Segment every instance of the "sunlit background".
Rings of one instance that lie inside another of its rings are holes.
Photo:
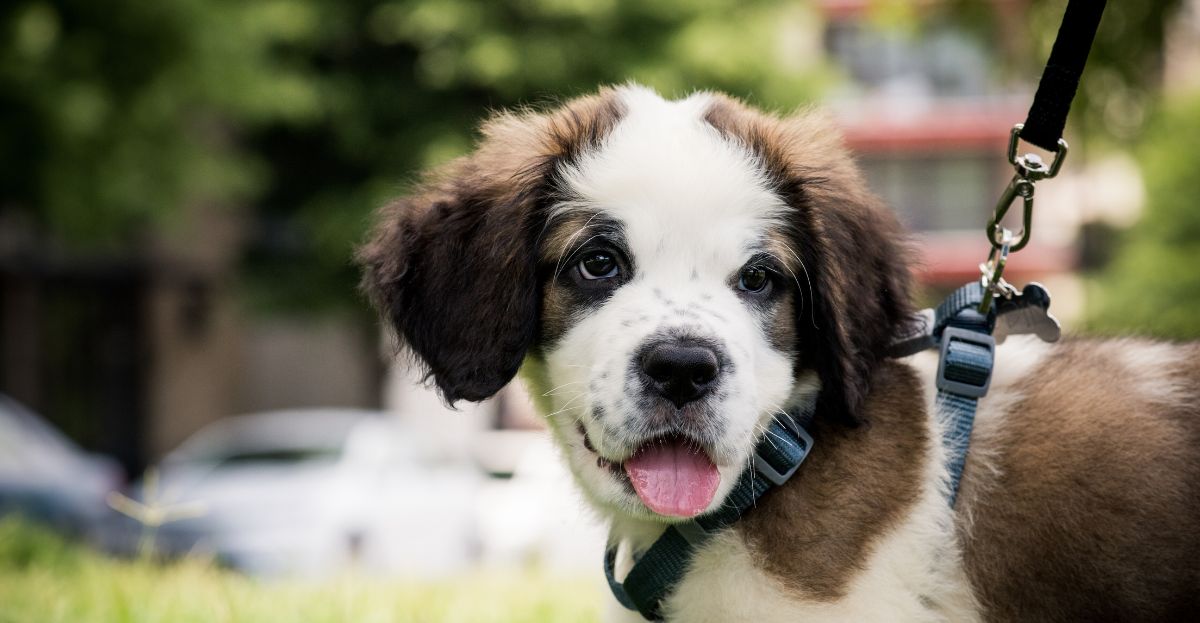
[[[811,0],[807,2],[708,0],[159,0],[12,0],[0,6],[0,621],[587,621],[597,619],[605,590],[599,568],[604,532],[585,511],[545,438],[528,396],[516,383],[488,403],[449,412],[391,353],[357,287],[351,256],[378,206],[405,192],[420,171],[467,152],[479,121],[501,107],[544,105],[632,79],[677,97],[698,89],[724,90],[773,111],[819,104],[830,110],[874,187],[916,233],[921,262],[913,268],[929,299],[976,276],[987,249],[982,225],[1011,174],[1004,154],[1011,125],[1023,120],[1066,2],[1014,0]],[[1109,2],[1066,136],[1072,147],[1062,176],[1039,184],[1032,245],[1011,260],[1010,281],[1043,281],[1068,332],[1187,339],[1200,330],[1200,0]]]

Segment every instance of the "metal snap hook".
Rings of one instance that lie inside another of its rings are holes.
[[[982,299],[978,309],[981,314],[987,314],[995,296],[999,295],[1005,298],[1009,298],[1016,293],[1016,288],[1003,279],[1003,274],[1015,235],[1012,231],[1001,227],[999,246],[993,246],[986,261],[979,266],[981,273],[981,285],[984,291]]]
[[[1018,251],[1028,244],[1032,230],[1032,215],[1034,199],[1034,183],[1018,174],[1013,177],[998,203],[987,225],[987,234],[993,249],[997,249],[1004,244],[1005,234],[1012,235],[1011,231],[1001,226],[1001,222],[1018,196],[1023,200],[1022,228],[1017,242],[1011,245],[1010,251]]]

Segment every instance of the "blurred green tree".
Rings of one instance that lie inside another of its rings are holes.
[[[299,123],[317,117],[320,103],[310,75],[275,54],[275,47],[305,33],[304,14],[286,5],[203,0],[171,0],[162,2],[61,0],[6,2],[0,10],[0,184],[0,212],[31,227],[50,242],[70,248],[122,249],[138,238],[147,226],[173,214],[185,202],[236,203],[250,198],[267,183],[266,169],[239,145],[238,136],[245,129],[272,123]]]
[[[1070,115],[1070,122],[1086,140],[1122,147],[1137,141],[1158,104],[1162,83],[1164,45],[1168,26],[1180,10],[1183,0],[1144,0],[1129,3],[1111,0],[1106,5]],[[1025,84],[1036,85],[1048,58],[1069,0],[1052,0],[1040,2],[979,2],[975,0],[949,0],[945,5],[951,16],[1009,52],[1003,58],[1008,61],[997,68],[998,72]],[[996,39],[1005,35],[996,23],[1014,20],[1022,26],[1006,34],[1015,37],[1009,40]],[[875,0],[884,5],[903,4],[903,0]]]
[[[1140,221],[1129,233],[1115,260],[1091,285],[1089,329],[1103,333],[1134,333],[1173,338],[1194,338],[1200,336],[1200,273],[1195,269],[1200,256],[1200,154],[1200,92],[1190,96],[1170,100],[1149,126],[1146,138],[1139,151],[1147,192],[1146,209]]]
[[[1164,60],[1164,46],[1168,26],[1182,4],[1181,0],[1145,0],[1130,2],[1111,0],[1106,5],[1100,28],[1097,33],[1072,111],[1073,121],[1086,137],[1127,145],[1138,141],[1160,102]],[[1032,31],[1043,33],[1035,43],[1031,60],[1039,73],[1047,58],[1066,6],[1066,0],[1029,3]]]
[[[356,273],[349,260],[374,208],[402,192],[419,170],[467,151],[476,123],[490,110],[592,91],[600,84],[637,80],[678,95],[696,88],[718,88],[771,105],[790,106],[812,99],[822,78],[819,49],[809,49],[820,20],[805,6],[770,1],[488,0],[165,0],[161,1],[22,0],[0,7],[0,210],[17,215],[47,239],[77,249],[131,249],[148,228],[160,227],[190,202],[248,209],[247,292],[257,306],[295,311],[353,304]]]

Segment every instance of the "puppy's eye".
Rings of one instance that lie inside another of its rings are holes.
[[[609,279],[615,277],[619,274],[619,267],[614,256],[605,252],[593,252],[584,257],[578,264],[578,268],[582,277],[588,280],[594,280]]]
[[[762,292],[770,283],[770,274],[766,269],[759,266],[747,266],[741,272],[739,277],[738,288],[743,291],[753,293]]]

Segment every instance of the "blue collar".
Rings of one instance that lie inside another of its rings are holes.
[[[610,542],[604,558],[605,574],[614,596],[625,608],[638,611],[648,620],[661,620],[663,602],[682,579],[695,552],[716,533],[733,524],[769,490],[782,485],[796,472],[811,450],[814,441],[801,422],[790,414],[775,419],[755,449],[753,468],[744,471],[720,508],[685,523],[670,526],[636,561],[623,582],[615,579],[616,543]],[[935,310],[927,310],[915,319],[909,330],[893,344],[891,355],[900,358],[940,344],[941,354],[937,381],[938,393],[938,418],[942,425],[950,477],[949,504],[954,506],[965,460],[978,398],[987,393],[994,356],[995,305],[989,314],[979,314],[976,310],[984,297],[981,283],[971,283],[955,292]]]

